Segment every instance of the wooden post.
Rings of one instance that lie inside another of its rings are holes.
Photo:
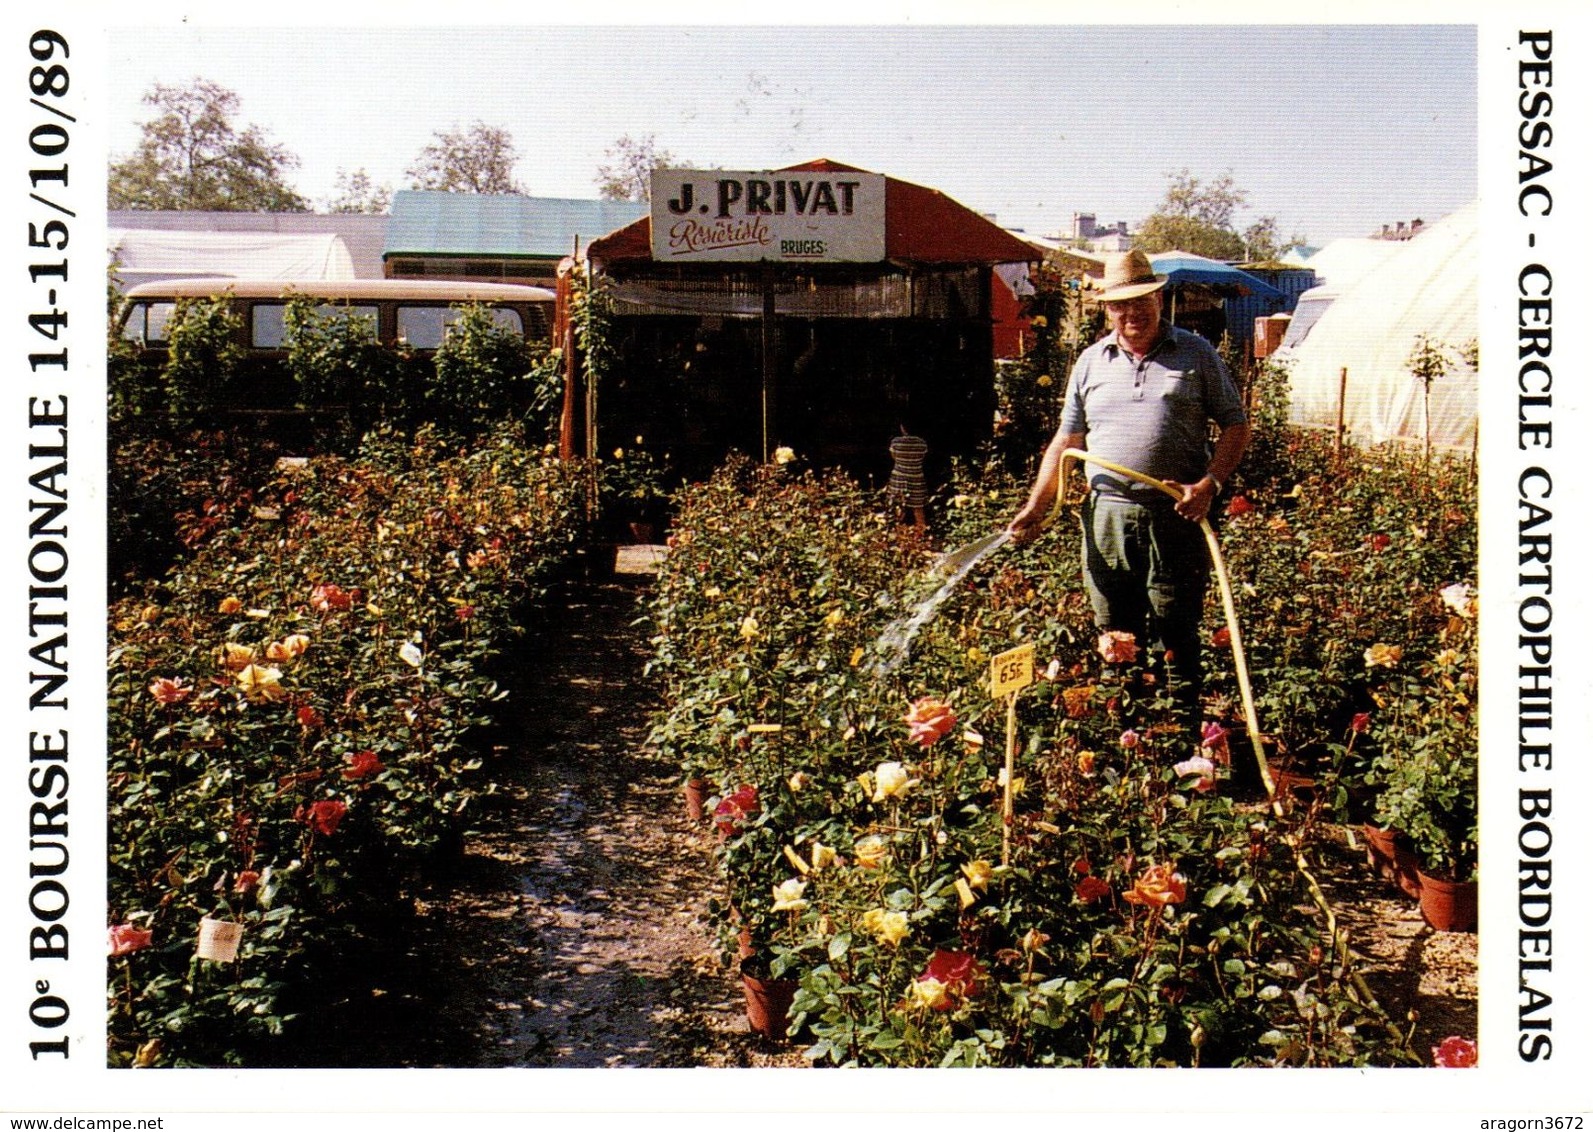
[[[771,449],[770,425],[773,412],[773,389],[776,377],[775,338],[775,303],[772,268],[764,263],[761,272],[762,291],[761,356],[762,385],[761,392],[761,429],[762,459],[765,463],[770,459]]]
[[[1345,430],[1345,418],[1347,383],[1347,367],[1341,367],[1337,407],[1337,422],[1335,436],[1335,447],[1334,451],[1335,463],[1341,459]]]

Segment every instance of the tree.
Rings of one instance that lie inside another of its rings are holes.
[[[650,201],[650,178],[654,169],[676,167],[683,164],[668,151],[657,149],[655,135],[648,134],[637,140],[624,135],[604,151],[605,163],[599,166],[594,180],[599,186],[600,198],[607,200],[646,202]]]
[[[1275,218],[1263,217],[1242,235],[1234,229],[1234,213],[1244,205],[1249,195],[1235,185],[1231,172],[1207,183],[1185,170],[1168,175],[1170,184],[1158,209],[1142,222],[1135,237],[1135,246],[1149,253],[1178,249],[1220,260],[1265,259],[1276,251],[1277,231]],[[1255,243],[1265,254],[1256,254]]]
[[[142,126],[142,138],[132,154],[109,166],[107,206],[113,209],[308,212],[309,203],[286,183],[285,173],[299,164],[298,158],[280,145],[270,143],[261,129],[252,124],[240,131],[232,124],[240,103],[236,93],[210,81],[197,77],[188,88],[156,84],[143,100],[159,112]]]
[[[518,155],[508,131],[478,121],[466,130],[438,131],[433,134],[434,141],[422,149],[415,162],[406,172],[414,188],[469,193],[518,193],[523,191],[513,178],[513,167]]]
[[[392,190],[389,185],[375,185],[366,170],[362,168],[350,173],[342,169],[338,170],[333,196],[327,204],[327,212],[337,214],[385,214],[391,205]]]

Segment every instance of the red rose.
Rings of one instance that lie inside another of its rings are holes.
[[[306,706],[298,709],[296,715],[297,722],[303,727],[310,729],[321,727],[324,721],[320,713],[314,707]]]
[[[1255,508],[1246,497],[1239,495],[1230,499],[1226,509],[1226,514],[1231,517],[1240,516],[1252,512]]]
[[[462,622],[469,621],[475,614],[475,606],[466,604],[459,606],[456,610],[456,618]]]
[[[1214,647],[1221,648],[1231,646],[1231,634],[1230,630],[1227,626],[1223,626],[1212,635],[1211,642]]]
[[[1373,551],[1380,552],[1387,549],[1392,543],[1391,536],[1383,532],[1377,532],[1370,536],[1368,541],[1370,546]]]
[[[322,800],[311,804],[304,814],[302,820],[320,834],[328,836],[332,835],[347,812],[346,804],[338,800]]]
[[[936,1010],[950,1010],[955,1004],[954,1000],[971,996],[984,972],[969,953],[938,949],[933,952],[925,970],[916,981],[923,982],[931,981],[938,982],[944,989],[946,995],[935,1004]]]
[[[347,765],[341,773],[345,780],[358,781],[378,774],[385,768],[379,757],[372,750],[363,750],[346,756]]]
[[[1476,1041],[1456,1036],[1445,1037],[1439,1045],[1432,1048],[1433,1061],[1436,1066],[1447,1068],[1475,1068],[1478,1063],[1478,1049]]]
[[[751,785],[744,785],[720,801],[714,809],[714,819],[717,826],[728,835],[747,818],[760,812],[756,789]]]
[[[1079,900],[1084,903],[1091,903],[1109,896],[1112,890],[1109,884],[1100,878],[1089,874],[1075,884],[1074,891]]]
[[[1371,713],[1367,712],[1358,712],[1353,715],[1350,726],[1353,733],[1363,733],[1368,730],[1371,722]]]
[[[352,608],[352,595],[340,586],[329,583],[320,583],[311,590],[310,605],[319,612],[344,611]]]
[[[251,891],[260,883],[261,873],[252,869],[246,869],[239,873],[233,886],[233,891],[238,894],[245,894]]]

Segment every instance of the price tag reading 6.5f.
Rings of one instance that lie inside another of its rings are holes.
[[[1030,643],[1004,652],[993,658],[991,672],[992,696],[998,699],[1016,692],[1030,685],[1034,680],[1034,645]]]

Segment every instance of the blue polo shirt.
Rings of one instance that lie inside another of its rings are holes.
[[[1087,451],[1155,478],[1193,484],[1205,474],[1209,461],[1208,420],[1223,428],[1246,421],[1240,396],[1215,348],[1198,334],[1164,324],[1162,337],[1146,356],[1136,362],[1113,334],[1085,349],[1075,363],[1064,395],[1061,425],[1064,432],[1085,432]],[[1091,485],[1103,494],[1143,502],[1151,499],[1172,503],[1166,493],[1118,476],[1094,465],[1086,466]]]

